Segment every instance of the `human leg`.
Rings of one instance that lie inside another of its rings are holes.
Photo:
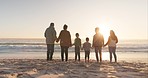
[[[117,61],[116,51],[116,47],[113,47],[113,53],[115,61],[116,63]]]
[[[85,53],[85,61],[86,63],[87,52],[86,50]]]
[[[65,47],[61,46],[61,58],[63,62],[64,60],[64,48]]]
[[[75,51],[75,62],[77,59],[77,53]]]
[[[78,61],[80,61],[80,47],[78,47]]]
[[[78,52],[76,45],[75,48],[75,62],[77,60]]]
[[[109,47],[110,58],[110,62],[112,62],[112,47]]]
[[[90,51],[88,51],[88,61],[89,63],[89,59]]]
[[[66,45],[65,50],[65,58],[67,62],[68,60],[68,47]]]
[[[86,60],[87,58],[89,63],[89,57],[90,51],[86,51]]]
[[[95,47],[95,51],[97,63],[99,61],[98,54],[98,47]]]
[[[102,62],[102,47],[99,47],[98,50],[99,50],[100,62]]]
[[[50,44],[50,59],[51,61],[53,56],[54,50],[54,44]]]
[[[49,58],[50,48],[48,47],[50,47],[48,43],[47,45],[47,60],[49,60]]]

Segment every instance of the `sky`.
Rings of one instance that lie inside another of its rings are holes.
[[[85,39],[87,37],[92,38],[95,33],[95,27],[99,27],[102,34],[104,35],[105,39],[107,39],[109,35],[109,30],[114,30],[115,33],[119,39],[148,39],[148,0],[0,0],[0,38],[44,38],[44,35],[45,29],[50,26],[48,25],[52,22],[56,23],[55,24],[55,28],[57,32],[57,37],[63,28],[63,25],[66,24],[68,25],[68,30],[70,31],[72,38],[75,38],[75,33],[79,33],[81,38]]]

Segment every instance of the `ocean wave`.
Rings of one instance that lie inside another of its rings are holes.
[[[8,52],[12,53],[10,52],[46,52],[47,48],[46,43],[45,45],[45,40],[43,39],[30,39],[32,40],[28,39],[0,39],[0,53]],[[117,50],[115,51],[120,52],[148,52],[148,43],[147,43],[148,41],[147,40],[143,40],[141,41],[123,41],[117,44]],[[55,52],[60,52],[61,50],[59,43],[56,43],[55,46]],[[74,46],[69,48],[69,52],[74,52]],[[104,52],[108,52],[108,47],[104,47],[103,50]],[[94,49],[91,49],[92,52],[94,52]]]
[[[25,44],[21,45],[11,45],[13,44],[10,45],[6,44],[8,45],[4,44],[6,45],[0,45],[0,52],[45,52],[47,50],[47,46],[45,45],[39,44],[41,45],[35,45],[37,44],[33,45],[29,45],[31,44],[27,45],[26,44],[24,45]],[[118,46],[117,48],[117,52],[148,52],[148,46],[137,46],[135,47],[136,46],[131,47],[133,46],[128,47],[124,46]],[[55,50],[56,52],[60,52],[61,50],[60,45],[55,45]],[[69,52],[74,52],[74,46],[69,48]],[[108,52],[108,47],[104,47],[103,50],[103,51]],[[91,51],[94,51],[92,48]]]

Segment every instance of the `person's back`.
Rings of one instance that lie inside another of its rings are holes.
[[[87,42],[86,41],[83,45],[84,52],[85,51],[90,51],[91,45],[91,43]]]
[[[102,47],[104,44],[104,39],[102,35],[103,34],[98,33],[94,35],[93,38],[93,47],[97,47],[95,46],[99,47]]]
[[[65,24],[63,27],[64,30],[61,31],[58,38],[57,38],[56,42],[59,42],[60,40],[61,52],[61,58],[63,62],[64,60],[64,52],[65,54],[65,58],[67,62],[68,58],[68,49],[71,45],[72,46],[71,40],[71,36],[69,31],[67,31],[67,27],[69,27]]]
[[[79,38],[75,38],[75,43],[74,44],[75,46],[79,46],[80,48],[81,44],[81,39]]]
[[[55,41],[57,37],[56,36],[56,32],[53,26],[50,26],[50,27],[46,29],[45,34],[46,40],[46,44],[54,44],[54,40]]]
[[[99,52],[100,58],[100,62],[102,62],[102,47],[104,44],[104,40],[103,35],[101,35],[100,31],[99,33],[99,28],[98,27],[96,28],[95,29],[96,34],[93,36],[93,42],[92,47],[96,48],[95,49],[95,51],[97,62],[99,61],[98,54],[98,50]]]
[[[110,56],[110,62],[112,62],[112,53],[114,55],[115,61],[116,62],[117,62],[116,49],[116,44],[118,43],[118,39],[113,30],[110,30],[110,35],[107,42],[104,46],[104,48],[107,44],[108,45]]]
[[[76,37],[74,41],[75,49],[75,62],[77,59],[77,55],[78,57],[78,61],[80,61],[80,53],[81,43],[81,39],[79,37],[79,33],[76,33]]]
[[[89,57],[90,53],[91,43],[89,43],[89,38],[87,36],[86,41],[83,45],[83,48],[85,52],[85,63],[86,61],[87,56],[88,58],[88,63],[89,61]]]
[[[71,39],[70,32],[66,30],[62,30],[60,34],[58,39],[60,39],[60,45],[63,46],[70,46],[71,44]]]
[[[44,34],[45,38],[46,38],[47,50],[47,60],[52,60],[52,58],[54,51],[54,43],[57,37],[56,36],[56,32],[54,28],[54,23],[52,23],[51,22],[50,27],[47,28]]]
[[[108,46],[112,47],[116,47],[116,40],[117,42],[116,38],[115,40],[110,37],[109,36],[110,42],[109,40]]]

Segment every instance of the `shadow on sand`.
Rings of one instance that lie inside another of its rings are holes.
[[[78,62],[73,61],[75,60],[71,60],[67,62],[61,62],[61,60],[47,61],[44,59],[19,59],[11,60],[13,59],[8,59],[6,60],[0,60],[0,78],[51,78],[49,77],[56,78],[118,78],[122,77],[127,78],[136,78],[140,77],[144,78],[148,77],[148,64],[144,63],[130,63],[126,62],[112,63],[107,62],[109,61],[104,61],[100,64],[93,60],[90,61],[92,62],[86,63],[84,61]]]

